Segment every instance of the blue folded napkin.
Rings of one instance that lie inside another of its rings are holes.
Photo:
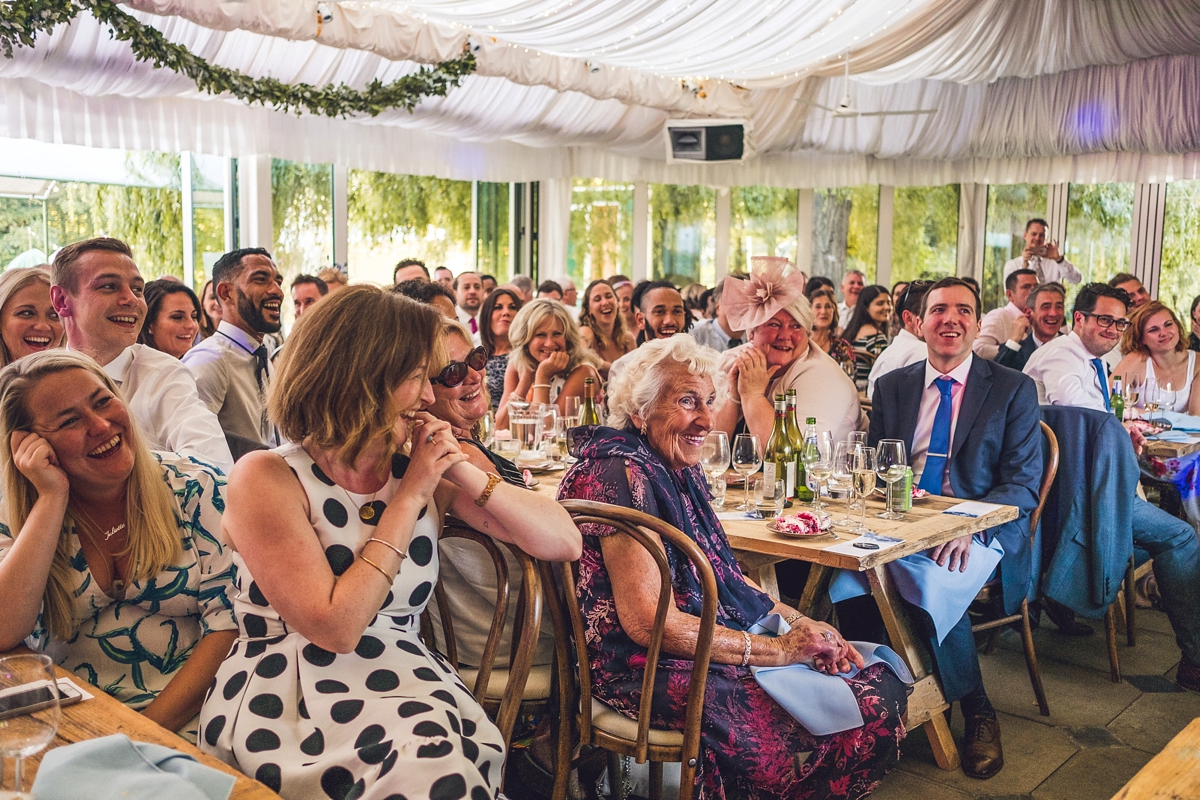
[[[1193,432],[1200,433],[1200,417],[1172,411],[1162,411],[1159,416],[1171,422],[1173,430],[1185,432]]]
[[[829,735],[862,726],[864,721],[856,699],[846,680],[857,675],[861,671],[853,666],[849,672],[834,676],[816,670],[803,663],[777,667],[752,667],[751,671],[760,687],[811,733],[820,736]],[[884,645],[861,642],[850,642],[864,657],[864,668],[883,662],[900,679],[910,685],[914,682],[911,674],[899,655]],[[770,614],[751,627],[750,632],[758,635],[779,636],[790,631],[790,627],[779,614]]]
[[[1150,440],[1179,443],[1190,443],[1196,438],[1180,429],[1174,429],[1167,431],[1148,437]]]
[[[913,554],[889,563],[886,567],[900,594],[904,599],[928,612],[934,623],[939,644],[959,621],[984,584],[991,578],[1004,553],[999,540],[994,538],[990,545],[984,545],[977,538],[972,541],[966,572],[952,571],[939,565],[925,553]],[[866,576],[863,572],[839,570],[831,582],[829,592],[831,600],[835,602],[866,594],[870,591]]]
[[[132,741],[122,733],[51,749],[43,758],[32,788],[33,794],[40,800],[227,800],[235,783],[233,776],[200,763],[190,756],[165,746]]]

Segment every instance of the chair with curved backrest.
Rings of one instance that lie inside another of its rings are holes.
[[[578,525],[597,524],[613,527],[619,535],[627,535],[648,551],[658,566],[660,591],[648,648],[637,720],[626,717],[593,697],[591,669],[585,636],[585,625],[575,589],[579,564],[543,565],[543,587],[554,599],[549,603],[556,634],[556,664],[559,701],[558,759],[554,800],[564,799],[571,760],[570,714],[575,714],[582,745],[594,745],[614,754],[633,757],[638,763],[651,762],[650,800],[658,800],[662,792],[662,764],[669,761],[681,763],[680,799],[689,800],[693,795],[699,753],[701,718],[717,607],[717,585],[710,562],[697,545],[676,528],[659,519],[634,510],[591,501],[567,500],[560,501]],[[702,610],[682,730],[651,728],[649,723],[667,612],[674,599],[670,569],[661,542],[668,542],[691,563],[702,586]]]
[[[972,625],[972,632],[993,631],[986,650],[990,651],[1002,627],[1015,622],[1021,622],[1020,630],[1027,667],[1040,712],[1044,716],[1049,716],[1050,712],[1046,698],[1034,646],[1027,598],[1023,598],[1017,613],[1002,616]],[[1039,422],[1047,446],[1044,473],[1038,496],[1038,503],[1029,518],[1031,547],[1037,547],[1036,534],[1043,510],[1058,471],[1060,453],[1057,438],[1051,428],[1044,422]],[[999,579],[986,583],[976,598],[976,603],[988,605],[1001,601],[1002,589]]]
[[[551,666],[540,667],[541,677],[531,682],[532,661],[541,625],[543,604],[541,580],[535,561],[517,547],[483,535],[456,519],[447,516],[440,540],[456,538],[467,540],[482,548],[491,558],[496,574],[496,599],[491,628],[477,668],[460,667],[452,616],[444,585],[440,579],[433,592],[441,618],[441,649],[480,704],[495,721],[508,747],[515,723],[530,684],[546,686],[537,700],[548,702]],[[523,581],[518,599],[508,667],[496,669],[495,662],[506,625],[511,589],[508,565],[499,547],[506,547],[520,566]],[[422,636],[430,648],[439,645],[428,608],[422,618]]]

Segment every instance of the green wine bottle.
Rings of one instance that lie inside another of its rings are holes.
[[[1119,421],[1123,421],[1125,408],[1123,392],[1122,379],[1119,375],[1112,376],[1112,391],[1110,399],[1110,407],[1112,412]]]
[[[598,410],[595,401],[595,382],[593,377],[584,378],[584,397],[580,412],[579,422],[579,426],[600,425],[600,420]]]
[[[805,467],[805,480],[807,477],[807,465],[815,463],[821,459],[817,441],[816,417],[807,417],[802,446],[798,449],[798,457],[801,467]],[[806,481],[803,487],[804,493],[800,492],[801,487],[797,485],[797,497],[802,500],[809,501],[814,499],[814,491],[808,486]]]
[[[788,389],[786,395],[787,402],[786,425],[789,437],[792,443],[795,460],[796,482],[793,490],[789,496],[806,503],[814,498],[808,486],[804,465],[800,458],[801,453],[804,443],[804,438],[798,422],[797,401],[797,392],[793,389]]]
[[[783,395],[776,395],[774,403],[775,416],[773,429],[766,445],[763,458],[763,479],[773,492],[774,481],[785,480],[785,497],[790,497],[795,490],[796,482],[796,454],[793,443],[786,430],[786,403]]]

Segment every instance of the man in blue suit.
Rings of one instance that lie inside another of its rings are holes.
[[[929,552],[928,556],[945,570],[965,572],[973,555],[985,553],[998,542],[1004,548],[1000,568],[1006,610],[1010,613],[1029,595],[1032,583],[1032,558],[1029,541],[1029,515],[1036,506],[1043,468],[1036,385],[1026,375],[972,355],[972,345],[979,330],[980,300],[974,289],[958,278],[945,278],[930,287],[921,311],[923,337],[928,345],[928,359],[892,372],[876,381],[869,438],[872,447],[881,439],[904,440],[917,485],[932,493],[1019,507],[1020,518],[989,531],[956,539]],[[990,778],[1003,767],[998,721],[984,689],[969,619],[965,612],[939,642],[930,617],[923,612],[913,615],[925,627],[936,670],[949,703],[958,700],[967,725],[962,769],[971,777]],[[941,573],[935,570],[926,579],[937,582]]]

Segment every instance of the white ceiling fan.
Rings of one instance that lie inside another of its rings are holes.
[[[849,54],[847,54],[844,63],[845,69],[844,73],[842,98],[836,107],[829,107],[813,101],[798,100],[798,104],[811,106],[828,112],[837,117],[883,116],[896,115],[918,115],[936,113],[937,109],[922,109],[871,111],[860,111],[855,108],[851,100],[849,92]]]

